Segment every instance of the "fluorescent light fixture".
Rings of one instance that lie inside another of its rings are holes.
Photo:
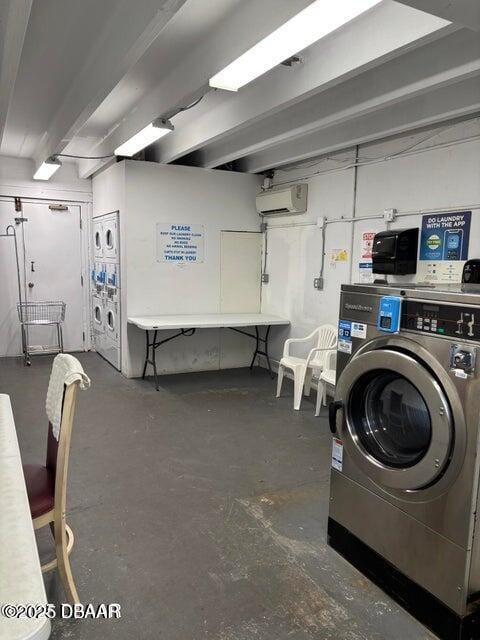
[[[130,157],[134,155],[138,152],[164,136],[175,129],[173,125],[168,119],[158,118],[118,147],[114,151],[115,155]]]
[[[52,156],[42,163],[35,173],[33,177],[36,180],[47,180],[58,170],[62,163],[56,158]]]
[[[299,52],[381,2],[381,0],[315,0],[314,2],[263,39],[210,79],[209,83],[211,87],[232,91],[237,90]]]

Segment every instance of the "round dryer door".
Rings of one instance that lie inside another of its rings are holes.
[[[112,220],[105,221],[103,225],[104,231],[104,256],[110,258],[118,258],[118,250],[117,225],[117,221],[114,219],[110,219]]]
[[[107,325],[110,332],[115,332],[116,327],[116,323],[114,311],[110,308],[107,312]]]
[[[94,305],[93,314],[94,322],[98,325],[102,325],[103,321],[103,313],[101,305],[99,303],[95,303]]]
[[[440,384],[429,368],[414,356],[401,351],[385,348],[363,353],[352,359],[342,372],[337,387],[336,397],[341,398],[344,417],[340,435],[348,452],[361,470],[377,484],[396,489],[413,490],[428,486],[441,474],[449,460],[453,438],[453,424],[449,404]]]

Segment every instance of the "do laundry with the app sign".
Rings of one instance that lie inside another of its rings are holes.
[[[436,214],[428,214],[423,216],[420,249],[420,260],[437,261],[458,261],[467,259],[470,233],[471,215],[471,211],[465,211],[463,212],[455,212]]]

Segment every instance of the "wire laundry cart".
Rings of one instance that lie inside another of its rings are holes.
[[[21,326],[22,341],[22,345],[24,357],[24,362],[27,366],[31,364],[30,356],[36,354],[59,353],[63,352],[63,338],[62,327],[65,317],[66,304],[62,301],[44,301],[40,302],[19,302],[17,305],[18,314]],[[56,327],[57,343],[52,345],[36,345],[34,346],[29,344],[29,327],[50,326]]]

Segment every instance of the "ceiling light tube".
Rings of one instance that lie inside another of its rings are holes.
[[[174,130],[174,126],[169,120],[162,118],[158,118],[118,147],[114,151],[115,155],[120,156],[131,157],[140,151]]]
[[[46,180],[50,179],[55,172],[61,167],[61,163],[56,157],[52,156],[42,163],[35,173],[33,177],[36,180]]]
[[[382,0],[315,0],[315,1],[252,47],[209,80],[210,87],[232,91],[236,91],[253,80],[262,75],[285,60],[298,53],[379,3]]]

